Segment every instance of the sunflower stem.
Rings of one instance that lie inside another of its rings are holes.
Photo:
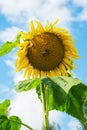
[[[49,130],[49,123],[48,118],[49,114],[48,109],[48,87],[46,86],[42,83],[41,86],[41,93],[42,101],[43,115],[44,129],[42,130]]]

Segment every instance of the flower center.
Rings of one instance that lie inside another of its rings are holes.
[[[32,47],[28,49],[27,58],[29,59],[29,63],[35,68],[39,70],[45,71],[49,71],[54,69],[54,68],[58,67],[61,62],[62,62],[64,55],[64,47],[61,40],[60,40],[56,34],[48,32],[47,32],[40,34],[34,37],[31,42],[33,43],[33,46]]]

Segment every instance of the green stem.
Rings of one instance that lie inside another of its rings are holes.
[[[9,119],[9,121],[16,122],[14,123],[20,124],[26,127],[30,130],[35,130],[26,124],[21,122],[20,122],[13,120]]]
[[[48,87],[46,86],[42,83],[41,86],[41,93],[42,101],[43,115],[44,126],[44,130],[49,130],[49,126],[48,115],[49,114],[48,111]]]

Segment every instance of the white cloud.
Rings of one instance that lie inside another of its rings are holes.
[[[0,4],[1,10],[2,13],[6,15],[4,16],[7,16],[7,18],[13,21],[15,20],[16,21],[20,19],[21,18],[25,18],[23,16],[25,16],[26,18],[26,13],[28,18],[29,17],[33,14],[34,11],[35,13],[35,10],[38,10],[40,3],[40,1],[38,0],[31,0],[33,1],[29,0],[24,0],[26,1],[22,0],[10,0],[6,1],[0,0]],[[27,19],[23,20],[26,21],[26,20]],[[17,21],[20,22],[22,21]]]
[[[73,0],[73,3],[78,7],[82,8],[82,11],[78,13],[77,19],[80,21],[87,21],[87,0]]]
[[[20,30],[19,28],[12,26],[14,27],[7,28],[4,30],[0,32],[0,41],[4,42],[9,41],[15,40],[14,39],[15,37]]]
[[[17,84],[19,81],[24,80],[23,73],[24,72],[16,72],[16,68],[15,64],[16,58],[14,53],[13,52],[8,55],[8,59],[5,60],[5,62],[10,68],[10,72],[8,72],[10,76],[11,76],[14,83],[15,84]]]
[[[12,100],[11,108],[12,108],[10,112],[10,115],[17,115],[21,118],[23,122],[29,125],[36,130],[41,130],[42,126],[42,121],[43,123],[42,117],[43,119],[42,110],[42,106],[40,100],[39,101],[36,93],[35,90],[31,90],[30,92],[24,92],[17,94],[14,96],[14,100]],[[63,120],[65,117],[63,114],[63,113],[55,111],[56,110],[51,111],[49,114],[49,119],[52,126],[53,122],[56,122],[57,120],[58,124],[62,125],[63,124]],[[28,130],[24,127],[23,126],[21,130]]]
[[[15,69],[14,63],[10,60],[8,59],[4,61],[6,62],[5,63],[10,67],[14,69]]]
[[[87,8],[83,9],[83,11],[81,12],[82,13],[78,15],[78,19],[81,21],[87,21]]]
[[[49,3],[48,6],[46,3],[45,7],[46,6],[45,8],[43,5],[42,10],[39,10],[38,15],[40,18],[41,20],[42,18],[42,22],[43,21],[47,19],[53,22],[54,21],[56,20],[54,19],[59,19],[60,20],[59,25],[60,26],[67,27],[71,27],[69,26],[70,24],[70,23],[72,20],[71,12],[70,11],[67,7],[61,6],[58,7],[57,5],[53,6],[54,5],[50,5],[51,7],[52,8],[47,8],[49,7]]]
[[[81,126],[80,122],[75,119],[76,120],[70,120],[69,124],[68,122],[69,130],[75,130],[79,129],[82,130],[82,126]]]
[[[17,115],[21,118],[23,122],[30,125],[35,128],[39,128],[40,130],[42,123],[42,110],[40,101],[38,99],[37,95],[35,94],[35,90],[33,90],[29,92],[16,93],[16,92],[14,93],[12,102],[11,106],[12,110],[10,111],[11,115]],[[12,79],[15,85],[18,81],[25,79],[23,77],[23,74],[21,73],[16,73],[15,70],[14,61],[14,57],[11,56],[11,53],[9,56],[9,59],[4,62],[11,68],[11,69],[9,73],[12,77]],[[21,130],[28,130],[24,127],[22,127]]]
[[[3,100],[11,98],[13,94],[14,96],[15,92],[15,91],[8,86],[4,85],[5,84],[0,84],[0,102]]]
[[[13,22],[18,22],[16,23],[21,24],[22,27],[26,26],[27,22],[28,24],[30,20],[34,19],[38,19],[44,22],[47,19],[53,21],[56,19],[58,19],[62,22],[59,24],[64,26],[69,27],[69,26],[72,21],[83,21],[87,20],[87,1],[85,0],[73,0],[69,8],[68,4],[69,6],[69,0],[54,0],[56,1],[50,0],[45,1],[37,0],[19,0],[10,0],[6,1],[0,0],[0,7],[1,13],[5,15],[7,19]],[[75,12],[77,8],[82,7],[82,11],[77,13],[77,15],[75,16],[73,15]]]
[[[39,11],[42,10],[42,6],[43,7],[45,7],[43,9],[46,9],[49,7],[51,10],[54,6],[54,8],[57,6],[63,6],[61,5],[67,2],[67,0],[62,0],[60,1],[56,0],[55,2],[51,0],[45,1],[43,3],[39,0],[35,0],[29,1],[31,0],[24,0],[26,1],[22,0],[17,0],[19,1],[15,0],[10,0],[6,1],[0,0],[0,4],[2,13],[6,15],[7,16],[12,16],[10,15],[15,16],[19,16],[21,13],[21,16],[23,12],[24,14],[24,12],[28,14],[29,17],[29,14],[35,13],[34,14]],[[48,6],[43,6],[45,5],[46,5]],[[46,15],[48,14],[43,14]]]
[[[79,6],[83,7],[87,7],[87,1],[85,0],[73,0],[74,3]]]
[[[17,94],[16,94],[13,101],[12,102],[11,108],[12,106],[11,114],[17,115],[21,118],[24,123],[28,124],[35,129],[36,128],[38,128],[40,130],[42,123],[42,116],[41,112],[42,114],[42,109],[40,101],[38,99],[37,95],[35,94],[35,90],[33,90],[29,92],[25,92]],[[22,129],[23,130],[25,130],[24,126]]]
[[[65,25],[68,26],[70,21],[72,20],[72,12],[69,7],[65,5],[68,3],[68,0],[60,0],[62,1],[57,0],[54,2],[53,0],[49,0],[41,2],[40,0],[31,0],[33,1],[27,0],[17,0],[19,1],[15,0],[9,0],[5,2],[5,1],[2,0],[0,1],[1,13],[3,13],[7,18],[8,19],[14,22],[21,23],[22,21],[22,27],[24,23],[24,27],[27,22],[28,24],[30,20],[34,19],[38,19],[43,21],[43,22],[47,20],[47,19],[53,21],[56,19],[60,19],[61,23],[61,24],[65,26]]]

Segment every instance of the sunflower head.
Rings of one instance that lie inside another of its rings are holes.
[[[65,76],[72,75],[72,69],[75,68],[74,59],[78,59],[79,58],[78,53],[74,46],[74,41],[72,37],[68,32],[68,31],[62,28],[56,27],[56,25],[58,21],[57,20],[53,23],[49,23],[48,21],[45,27],[41,26],[43,25],[38,21],[32,21],[30,23],[30,32],[20,32],[22,41],[19,45],[18,43],[19,49],[17,55],[18,57],[16,61],[17,71],[22,71],[20,70],[24,69],[24,76],[27,76],[27,78],[31,78],[30,77],[34,78],[39,76],[58,76],[62,75]],[[36,23],[36,27],[34,23],[34,22]]]

